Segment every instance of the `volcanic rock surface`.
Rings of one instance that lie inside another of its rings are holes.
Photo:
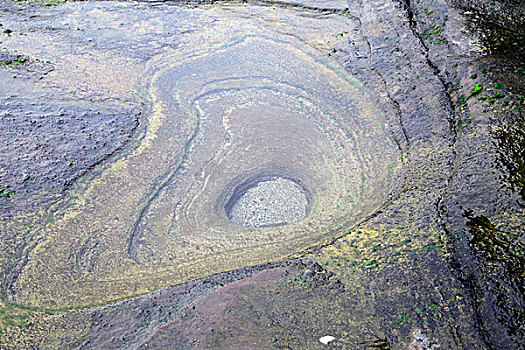
[[[2,3],[0,49],[0,225],[0,348],[187,349],[321,348],[366,349],[522,349],[525,342],[524,178],[523,63],[523,32],[513,19],[520,6],[505,7],[506,20],[482,15],[490,5],[427,0],[405,1],[196,1],[30,1]],[[318,341],[326,335],[335,337],[326,347]]]

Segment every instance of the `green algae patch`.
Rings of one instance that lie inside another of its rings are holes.
[[[466,100],[467,100],[474,96],[478,94],[483,90],[483,86],[480,84],[476,84],[476,86],[472,89],[470,93],[467,97]]]
[[[18,55],[16,59],[5,61],[0,61],[0,63],[7,67],[14,67],[19,66],[25,64],[28,60],[27,58],[20,55]]]
[[[17,328],[29,328],[32,324],[31,319],[37,309],[33,307],[27,307],[19,305],[8,303],[10,304],[0,304],[0,334],[5,333],[8,329],[16,327]]]
[[[51,348],[56,349],[68,348],[79,342],[88,332],[90,328],[90,320],[88,315],[83,311],[64,311],[62,312],[46,310],[41,308],[20,304],[10,303],[0,304],[0,344],[9,345],[7,349]]]
[[[9,198],[17,193],[16,192],[16,191],[11,189],[9,185],[3,186],[0,185],[0,198]]]
[[[420,239],[407,238],[407,231],[396,229],[375,230],[367,229],[360,229],[348,232],[345,236],[339,239],[329,246],[321,248],[319,253],[312,254],[319,263],[324,267],[340,276],[347,274],[351,274],[359,270],[366,272],[371,272],[388,267],[400,266],[404,263],[411,260],[415,254],[423,255],[429,252],[435,251],[444,253],[445,247],[443,241],[439,235],[429,237],[419,240]]]
[[[441,278],[440,274],[447,270],[449,254],[445,240],[432,229],[425,232],[411,227],[405,228],[376,224],[378,229],[363,228],[352,230],[329,246],[323,247],[304,257],[317,261],[325,269],[340,278],[346,290],[352,290],[358,297],[355,301],[355,306],[346,312],[355,320],[365,316],[364,310],[368,306],[374,314],[374,323],[381,325],[387,340],[398,339],[400,334],[408,335],[416,328],[425,328],[429,324],[433,325],[434,335],[447,334],[451,315],[456,315],[458,324],[469,317],[462,314],[465,303],[462,289],[446,278]],[[369,327],[371,320],[362,320],[361,327]],[[362,226],[373,226],[369,223]]]

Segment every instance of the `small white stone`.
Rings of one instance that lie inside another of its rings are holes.
[[[320,338],[319,341],[324,344],[327,344],[335,339],[335,337],[331,336],[324,336]]]

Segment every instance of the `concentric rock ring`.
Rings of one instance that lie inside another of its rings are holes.
[[[205,30],[190,42],[152,59],[144,75],[149,79],[146,88],[152,104],[144,120],[145,132],[128,152],[110,162],[85,185],[81,183],[56,221],[46,232],[46,241],[33,254],[32,261],[46,261],[46,265],[33,263],[27,264],[16,284],[21,299],[50,303],[74,304],[121,298],[204,275],[278,259],[316,244],[347,230],[380,206],[389,190],[390,177],[397,162],[397,150],[389,135],[383,118],[362,86],[335,63],[299,40],[254,25],[241,19]],[[246,220],[232,217],[233,204],[262,180],[278,182],[270,184],[294,197],[286,204],[283,196],[279,197],[280,208],[257,207]],[[269,214],[260,216],[260,210],[270,210]],[[50,276],[42,284],[41,275]]]
[[[311,241],[312,236],[323,236],[338,226],[350,225],[364,211],[364,207],[377,205],[375,194],[366,193],[367,183],[380,179],[391,159],[380,162],[384,150],[392,147],[382,129],[380,118],[356,83],[339,71],[330,69],[290,44],[263,37],[247,37],[227,47],[187,61],[164,72],[158,83],[163,103],[191,125],[183,147],[186,151],[179,166],[156,194],[139,220],[130,245],[130,253],[136,261],[145,264],[169,264],[182,255],[196,259],[204,250],[211,254],[219,247],[239,249],[259,244],[276,244],[283,241]],[[247,224],[241,227],[213,209],[232,179],[255,176],[251,174],[298,179],[309,189],[309,216],[285,226],[269,224]]]

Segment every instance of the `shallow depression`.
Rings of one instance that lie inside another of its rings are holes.
[[[306,216],[308,211],[308,199],[304,190],[292,180],[279,177],[273,179],[259,182],[236,198],[228,214],[228,216],[233,223],[243,226],[252,227],[256,227],[277,226],[289,224],[300,220]]]
[[[182,8],[162,5],[154,10],[112,3],[102,7],[98,2],[71,5],[85,21],[97,12],[107,28],[135,27],[135,22],[141,22],[149,36],[153,27],[161,34],[167,28],[180,28],[180,43],[150,57],[143,73],[144,83],[141,89],[152,103],[140,119],[144,130],[122,156],[109,159],[98,173],[81,185],[53,225],[46,226],[46,246],[34,252],[34,259],[47,264],[29,264],[16,282],[22,298],[57,304],[101,302],[210,274],[279,259],[312,246],[349,229],[380,206],[390,189],[391,176],[397,165],[398,153],[383,117],[361,83],[351,76],[326,52],[274,27],[275,9],[253,6],[258,15],[246,17],[243,7]],[[347,17],[337,15],[327,18],[306,18],[291,10],[281,10],[290,23],[289,30],[309,37],[311,41],[322,42],[320,33],[341,33],[347,26]],[[106,48],[110,41],[123,52],[137,53],[133,39],[143,35],[134,30],[127,36],[120,30],[100,38]],[[58,276],[60,289],[50,279],[43,285],[41,276]],[[140,38],[146,43],[151,37],[145,36]]]

